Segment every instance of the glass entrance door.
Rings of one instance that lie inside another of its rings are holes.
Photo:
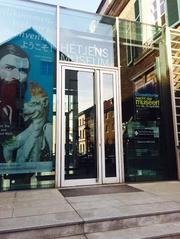
[[[101,105],[101,123],[102,125],[101,130],[102,146],[101,144],[102,150],[102,174],[103,172],[102,178],[102,182],[105,183],[118,182],[119,174],[118,157],[117,148],[118,150],[117,139],[118,138],[117,131],[117,124],[116,91],[116,75],[114,72],[100,71],[100,81],[101,87],[100,85]]]
[[[119,182],[118,154],[117,137],[117,119],[115,83],[116,83],[116,71],[105,71],[98,69],[86,69],[77,67],[61,66],[62,82],[62,123],[61,168],[61,186],[82,185],[113,182]]]

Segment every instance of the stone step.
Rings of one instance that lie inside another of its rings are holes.
[[[105,234],[109,235],[118,233],[122,230],[122,236],[124,231],[128,230],[132,231],[139,226],[139,231],[143,228],[154,228],[163,226],[164,228],[169,225],[176,225],[177,221],[180,229],[180,204],[175,202],[157,202],[159,203],[154,203],[135,205],[129,205],[109,208],[78,210],[71,210],[64,212],[52,213],[44,215],[44,214],[36,216],[32,215],[28,217],[21,216],[13,218],[14,217],[0,219],[0,239],[28,239],[32,238],[39,239],[51,239],[64,237],[69,238],[73,236],[77,239],[83,239],[85,233],[90,237],[98,239],[98,235],[100,236]],[[116,237],[110,236],[111,239]],[[137,238],[131,237],[131,239],[135,239]]]
[[[161,239],[179,239],[180,237],[180,222],[175,222],[171,223],[168,223],[152,225],[141,227],[124,229],[120,230],[116,230],[103,232],[92,233],[90,234],[86,234],[86,239]],[[76,238],[79,239],[81,238]]]
[[[52,213],[44,215],[28,216],[6,218],[0,219],[0,239],[32,239],[30,238],[37,239],[48,239],[61,237],[66,236],[80,235],[84,233],[84,225],[82,220],[75,211],[69,211],[68,212],[64,212]]]
[[[83,218],[84,224],[84,233],[88,233],[108,231],[128,228],[139,227],[157,224],[180,221],[180,203],[172,202],[156,202],[158,203],[153,203],[134,205],[128,205],[124,206],[103,208],[99,209],[81,210],[77,211],[81,218]]]
[[[105,232],[115,230],[122,230],[130,228],[149,226],[162,223],[172,223],[178,221],[180,222],[180,203],[162,198],[150,193],[142,192],[118,193],[99,195],[80,196],[64,198],[56,189],[51,190],[29,191],[24,192],[8,193],[0,194],[0,239],[52,239],[64,237],[68,238],[75,237],[72,239],[84,239],[84,235],[99,232]]]
[[[72,236],[68,237],[70,236],[66,237],[62,237],[56,239],[68,239],[66,238],[71,239],[87,239],[86,235],[78,235],[76,236]]]

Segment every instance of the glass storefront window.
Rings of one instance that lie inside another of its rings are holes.
[[[166,180],[176,178],[176,168],[173,133],[172,120],[170,88],[168,78],[167,63],[163,46],[164,42],[164,36],[160,27],[130,21],[120,20],[120,42],[121,76],[122,102],[123,133],[124,151],[125,177],[127,181]]]
[[[53,113],[53,90],[55,82],[56,30],[56,7],[53,7],[32,2],[15,0],[13,1],[1,1],[0,14],[1,15],[0,28],[0,117],[0,190],[9,190],[21,188],[33,188],[54,186],[54,165],[55,155],[54,146],[55,142],[52,143]]]
[[[61,8],[60,11],[60,60],[65,61],[70,61],[85,64],[94,65],[113,66],[117,65],[116,41],[116,37],[115,18],[111,17],[97,15],[84,12]]]
[[[119,31],[121,47],[122,47],[122,45],[127,48],[126,50],[127,58],[125,57],[126,61],[127,59],[127,64],[131,64],[133,61],[138,60],[138,57],[142,57],[142,54],[144,54],[148,51],[152,50],[153,48],[157,46],[157,48],[159,47],[158,43],[155,41],[161,36],[162,30],[162,28],[157,26],[145,24],[139,23],[141,22],[137,22],[122,20],[122,18],[119,22]]]
[[[65,130],[60,128],[58,133],[64,133],[64,143],[62,153],[65,159],[65,180],[80,179],[95,179],[99,177],[100,156],[105,156],[101,163],[105,172],[103,176],[108,182],[118,177],[120,148],[119,131],[119,108],[117,104],[122,104],[123,136],[125,171],[125,177],[127,181],[137,181],[171,179],[176,178],[176,170],[172,121],[170,86],[168,76],[168,70],[164,45],[165,41],[161,27],[129,21],[119,19],[120,53],[121,89],[122,103],[120,100],[119,90],[114,89],[117,84],[114,73],[106,69],[117,70],[117,39],[116,18],[88,13],[64,8],[60,8],[60,46],[59,59],[56,59],[56,47],[57,15],[56,6],[52,6],[35,2],[22,0],[2,0],[0,11],[1,18],[0,27],[1,31],[0,38],[0,190],[11,190],[15,189],[53,187],[55,175],[56,123],[56,97],[56,60],[63,62],[71,62],[82,65],[78,68],[68,66],[64,73],[65,89],[62,88],[62,101],[64,106]],[[99,121],[103,122],[103,127],[97,128]],[[102,82],[100,76],[102,68],[107,70],[102,73]],[[98,143],[103,138],[103,147]]]

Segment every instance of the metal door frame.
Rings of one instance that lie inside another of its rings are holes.
[[[59,115],[56,119],[60,121],[56,123],[59,126],[57,134],[58,141],[56,159],[56,183],[57,187],[77,186],[82,185],[92,185],[108,183],[116,183],[123,182],[124,169],[122,168],[123,162],[123,154],[121,118],[121,111],[120,113],[121,105],[121,96],[119,86],[119,75],[118,68],[114,67],[108,67],[90,66],[74,63],[66,62],[59,62],[59,81],[60,79],[59,89],[57,89],[57,115]],[[64,107],[65,93],[64,95],[65,87],[65,69],[72,70],[80,70],[86,72],[95,72],[95,91],[96,113],[96,123],[97,127],[96,131],[97,147],[97,178],[87,179],[79,179],[65,180],[64,175],[64,165],[65,161],[64,158],[65,122],[64,111]],[[105,165],[103,151],[102,142],[104,129],[103,127],[104,125],[102,113],[102,94],[101,96],[102,88],[102,75],[105,73],[114,75],[113,76],[114,85],[113,83],[115,104],[114,109],[115,114],[114,117],[115,122],[116,152],[116,177],[105,177]]]

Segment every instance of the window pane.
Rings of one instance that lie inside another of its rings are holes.
[[[61,50],[60,55],[60,60],[68,61],[72,61],[87,64],[99,65],[112,66],[117,65],[116,58],[116,39],[115,18],[111,17],[103,16],[77,11],[61,8],[60,31],[60,46]]]
[[[53,112],[53,91],[55,79],[55,59],[56,51],[55,47],[56,31],[56,8],[31,2],[14,0],[1,1],[0,13],[1,17],[0,26],[1,30],[0,39],[0,174],[2,175],[0,179],[0,186],[2,190],[9,190],[19,188],[30,188],[54,186],[54,174],[55,144],[53,130],[53,123],[55,119],[55,115]]]
[[[66,70],[65,73],[65,179],[73,179],[92,178],[96,178],[97,175],[96,170],[97,159],[96,158],[96,108],[94,96],[94,73],[71,70]],[[81,121],[81,125],[77,123]]]
[[[161,37],[162,28],[154,26],[126,21],[120,20],[120,35],[121,84],[122,108],[123,130],[124,155],[125,171],[125,177],[127,181],[137,181],[175,179],[176,177],[176,165],[173,138],[173,125],[171,112],[171,108],[169,83],[167,75],[167,63],[164,57],[165,53],[164,53],[162,45],[163,41]],[[139,54],[133,54],[131,60],[131,64],[128,64],[129,55],[127,49],[129,49],[131,48],[133,52]],[[132,33],[128,35],[127,26],[131,27]]]
[[[113,82],[113,75],[111,74],[105,74],[104,72],[103,77],[103,95],[104,115],[104,130],[105,150],[105,176],[108,177],[116,177],[116,161],[115,142],[115,136],[114,117],[114,101]]]
[[[167,0],[167,9],[168,21],[168,25],[170,26],[180,21],[180,4],[178,4],[178,0]]]

